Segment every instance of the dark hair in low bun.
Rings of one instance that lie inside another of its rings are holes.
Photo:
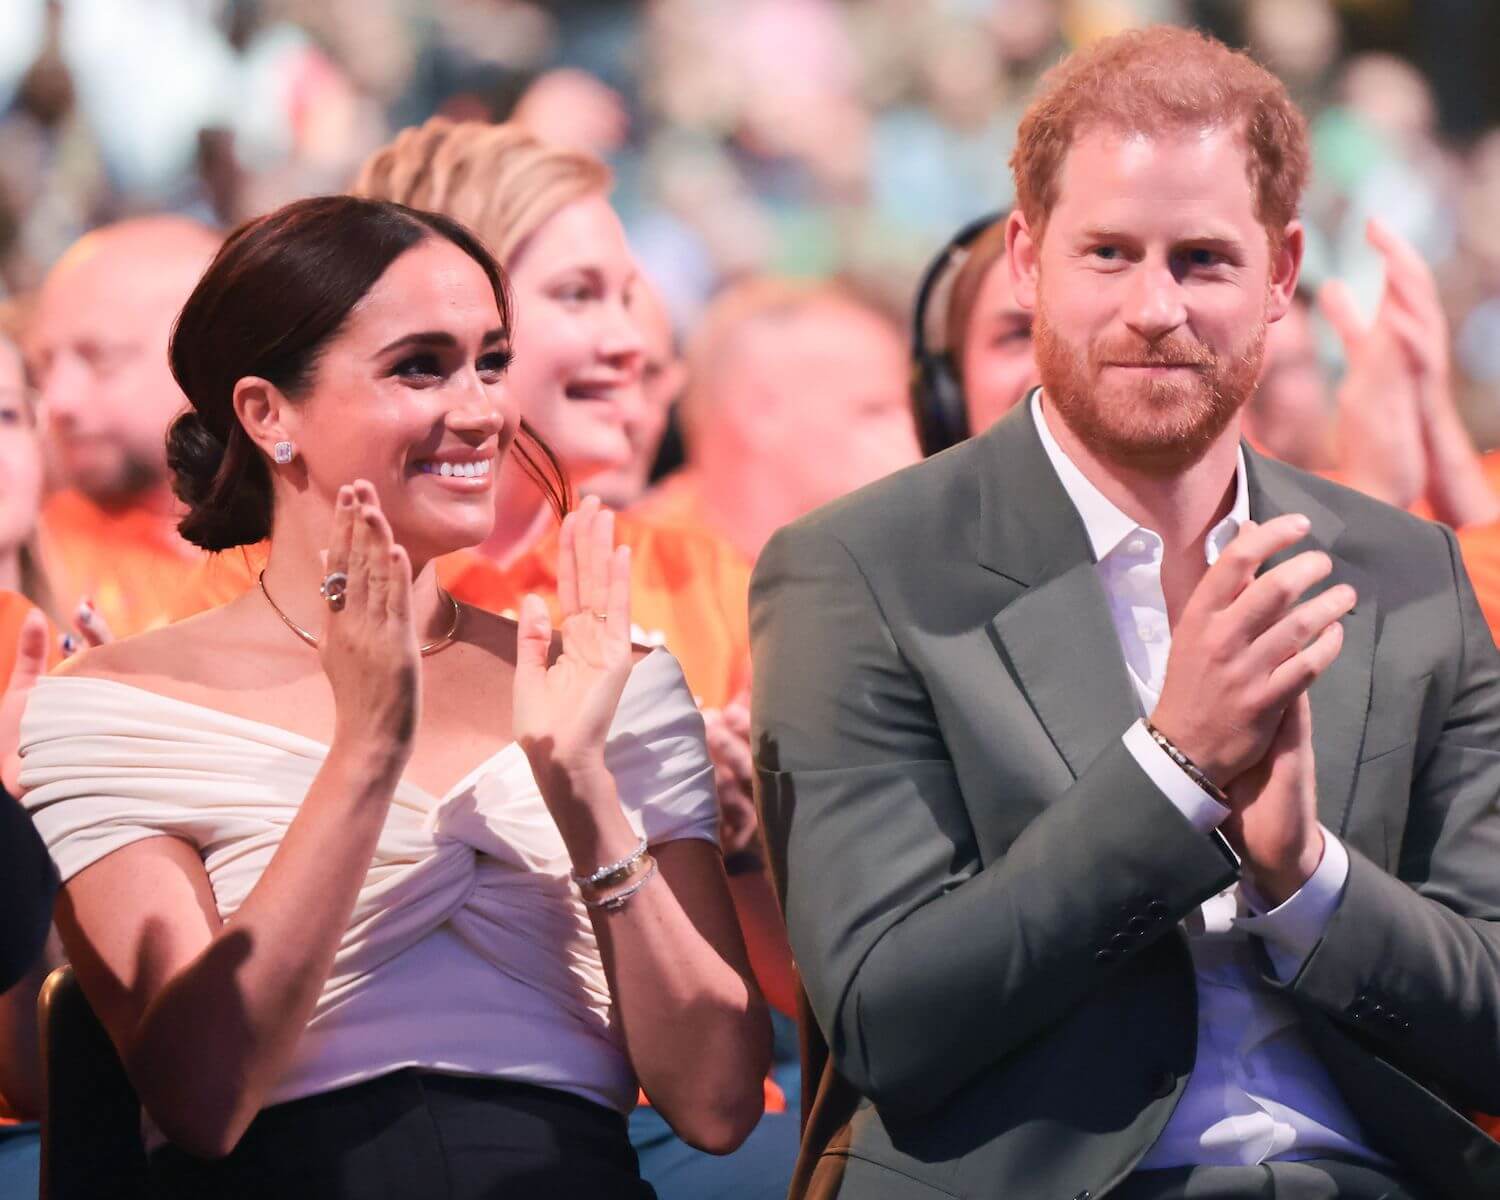
[[[258,542],[270,534],[270,481],[263,461],[230,409],[232,454],[226,441],[209,429],[196,409],[189,407],[175,418],[167,434],[167,459],[174,493],[189,508],[178,527],[184,539],[210,552]]]
[[[504,326],[513,326],[503,270],[476,237],[455,221],[393,203],[343,195],[300,200],[242,225],[227,238],[179,315],[168,350],[171,369],[191,406],[175,419],[168,433],[168,462],[175,492],[189,509],[178,528],[185,539],[211,552],[259,542],[271,534],[272,484],[264,455],[241,426],[233,406],[234,389],[240,378],[263,377],[294,400],[310,385],[323,349],[340,332],[350,313],[399,256],[435,236],[453,243],[486,271]],[[566,512],[569,494],[566,476],[553,453],[524,422],[512,449],[557,512]]]

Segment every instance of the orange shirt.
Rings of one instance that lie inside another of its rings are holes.
[[[693,693],[704,707],[721,707],[735,698],[749,685],[748,599],[749,567],[725,542],[706,533],[660,527],[627,514],[616,519],[616,541],[632,548],[632,618],[637,641],[647,645],[664,645],[679,660]],[[439,578],[459,600],[499,613],[515,612],[526,593],[535,592],[548,602],[557,621],[557,574],[558,533],[555,528],[514,562],[503,568],[472,550],[450,555],[439,562]]]
[[[178,591],[202,559],[202,552],[180,539],[171,518],[139,506],[106,511],[79,493],[68,491],[51,496],[42,510],[41,525],[44,547],[60,603],[68,613],[85,597],[90,598],[117,639],[168,623]]]
[[[210,554],[204,554],[185,579],[173,600],[168,620],[177,621],[229,602],[256,585],[259,573],[265,566],[269,553],[269,542],[262,542]]]
[[[695,476],[689,468],[683,468],[674,472],[652,487],[628,510],[630,515],[663,527],[676,528],[688,528],[712,533],[702,514],[701,495]]]

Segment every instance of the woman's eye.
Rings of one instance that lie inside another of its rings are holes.
[[[481,357],[476,364],[478,370],[483,373],[502,374],[510,367],[513,356],[511,351],[505,350],[488,353]]]
[[[570,305],[583,303],[592,297],[592,289],[583,284],[569,284],[561,286],[555,290],[554,295],[559,302]]]
[[[437,356],[430,354],[419,354],[400,360],[392,370],[392,374],[404,378],[437,377],[441,372]]]

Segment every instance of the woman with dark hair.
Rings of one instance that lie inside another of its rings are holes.
[[[565,508],[566,485],[551,456],[520,420],[506,378],[512,324],[500,268],[457,223],[390,203],[336,196],[294,203],[231,235],[182,312],[172,343],[172,367],[191,403],[169,439],[186,538],[211,550],[271,539],[260,586],[232,603],[176,625],[94,650],[35,688],[22,729],[24,798],[65,879],[57,917],[70,957],[144,1104],[153,1181],[162,1196],[646,1196],[624,1129],[638,1083],[686,1139],[722,1153],[755,1125],[768,1049],[765,1010],[746,963],[716,848],[713,776],[698,716],[674,659],[630,645],[629,551],[613,547],[611,517],[590,500],[564,518],[560,543],[561,621],[528,596],[517,623],[458,604],[435,579],[434,560],[491,534],[496,466],[509,453]]]

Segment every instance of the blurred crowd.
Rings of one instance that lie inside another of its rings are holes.
[[[797,987],[757,846],[745,718],[747,569],[775,528],[992,422],[1036,384],[1028,318],[1008,294],[999,224],[982,222],[960,246],[941,249],[965,222],[1010,205],[1013,128],[1036,79],[1066,48],[1144,21],[1194,21],[1249,46],[1285,79],[1311,120],[1315,158],[1303,295],[1269,342],[1266,372],[1245,427],[1257,448],[1458,528],[1493,628],[1500,615],[1500,459],[1480,452],[1500,442],[1500,110],[1483,51],[1500,18],[1462,6],[1282,0],[658,0],[541,5],[521,0],[8,0],[0,14],[0,586],[30,602],[0,609],[0,677],[39,671],[76,647],[151,628],[244,593],[265,557],[256,545],[209,562],[177,537],[162,436],[183,399],[164,358],[169,327],[224,230],[300,196],[348,191],[445,211],[475,227],[512,275],[523,333],[545,290],[489,209],[469,211],[410,161],[480,164],[498,180],[519,155],[575,152],[581,182],[557,212],[602,199],[575,241],[620,250],[621,277],[600,280],[601,301],[629,292],[630,329],[595,330],[601,361],[632,386],[625,449],[598,446],[578,408],[606,385],[572,377],[553,417],[522,400],[576,485],[622,511],[620,537],[636,552],[637,639],[674,649],[707,716],[735,904],[762,992],[782,1017],[779,1065],[765,1082],[770,1112],[789,1126],[748,1151],[759,1160],[742,1192],[699,1182],[684,1146],[655,1159],[661,1196],[776,1195],[795,1147],[796,1067],[786,1039]],[[556,586],[546,504],[528,491],[523,511],[498,515],[522,553],[484,547],[443,576],[458,598],[501,612]],[[932,298],[918,322],[966,409],[936,435],[911,409],[907,331],[917,281],[936,254]],[[38,1080],[0,1046],[0,1096],[16,1119],[38,1116]],[[37,973],[0,1034],[12,1048],[35,1043],[26,1015]],[[633,1129],[643,1155],[671,1139],[661,1122]],[[0,710],[0,755],[12,751],[18,711]],[[562,341],[528,353],[567,365]],[[32,605],[50,618],[51,631],[25,626]],[[1418,51],[1401,58],[1387,48],[1404,36]],[[1447,77],[1420,69],[1448,53]]]
[[[522,118],[542,135],[604,157],[616,171],[615,203],[679,330],[688,327],[723,283],[757,271],[849,278],[892,311],[902,311],[920,266],[957,224],[1010,201],[1006,163],[1017,117],[1038,74],[1068,47],[1143,21],[1190,21],[1253,50],[1283,77],[1314,123],[1315,174],[1308,205],[1310,277],[1347,279],[1366,314],[1377,302],[1381,264],[1362,236],[1366,219],[1377,212],[1436,269],[1452,329],[1461,411],[1485,447],[1500,439],[1500,249],[1491,215],[1500,201],[1500,100],[1489,65],[1500,38],[1494,6],[1343,0],[660,0],[633,2],[499,0],[11,0],[0,14],[0,283],[23,294],[76,236],[103,221],[142,211],[176,210],[227,226],[291,199],[344,187],[357,164],[393,131],[439,112],[460,119]],[[1319,329],[1319,351],[1336,361],[1336,340]]]

